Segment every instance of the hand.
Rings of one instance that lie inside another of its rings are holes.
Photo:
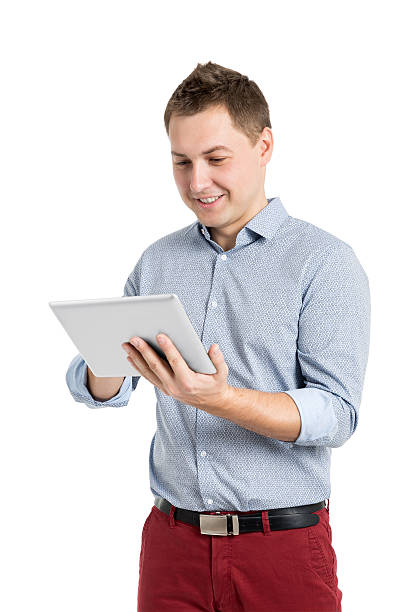
[[[225,415],[231,388],[227,382],[228,368],[221,350],[216,351],[216,345],[212,345],[208,354],[217,372],[213,374],[205,374],[197,373],[190,369],[170,338],[164,334],[159,334],[155,339],[168,360],[169,365],[154,351],[148,343],[137,337],[131,338],[129,343],[122,343],[122,347],[128,354],[128,359],[141,375],[166,394],[181,402],[201,409],[217,416]]]

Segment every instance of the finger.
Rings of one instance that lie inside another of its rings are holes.
[[[163,351],[176,377],[181,381],[185,381],[191,375],[192,371],[189,367],[171,339],[164,334],[158,334],[156,337],[157,342]]]
[[[161,389],[162,384],[159,378],[152,372],[148,366],[146,361],[142,357],[135,349],[131,349],[128,357],[127,358],[130,363],[137,369],[141,376],[145,378],[154,385]]]
[[[136,338],[134,338],[129,341],[136,347],[138,352],[146,363],[149,369],[161,382],[162,386],[168,389],[174,379],[174,375],[170,368],[150,346],[149,344],[142,340],[141,346]]]

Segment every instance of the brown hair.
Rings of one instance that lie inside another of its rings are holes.
[[[256,144],[265,126],[271,128],[268,105],[261,91],[256,83],[238,72],[209,61],[205,64],[198,63],[196,67],[181,83],[174,91],[166,107],[164,115],[164,121],[167,134],[169,135],[169,122],[172,115],[190,116],[214,106],[224,106],[230,115],[233,126],[244,133],[249,138],[252,148]]]

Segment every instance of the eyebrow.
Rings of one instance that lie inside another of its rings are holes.
[[[216,145],[208,150],[201,153],[203,155],[211,153],[214,151],[222,149],[232,152],[233,152],[229,147],[222,145]],[[180,153],[174,152],[176,151],[171,151],[172,155],[174,155],[180,157],[187,157],[186,154]]]

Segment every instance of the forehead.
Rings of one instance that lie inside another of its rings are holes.
[[[229,113],[225,108],[215,107],[210,108],[191,116],[172,116],[169,123],[169,135],[172,151],[172,155],[176,152],[184,154],[190,153],[199,154],[214,148],[217,145],[223,145],[233,150],[239,146],[243,146],[244,135],[233,127]]]

